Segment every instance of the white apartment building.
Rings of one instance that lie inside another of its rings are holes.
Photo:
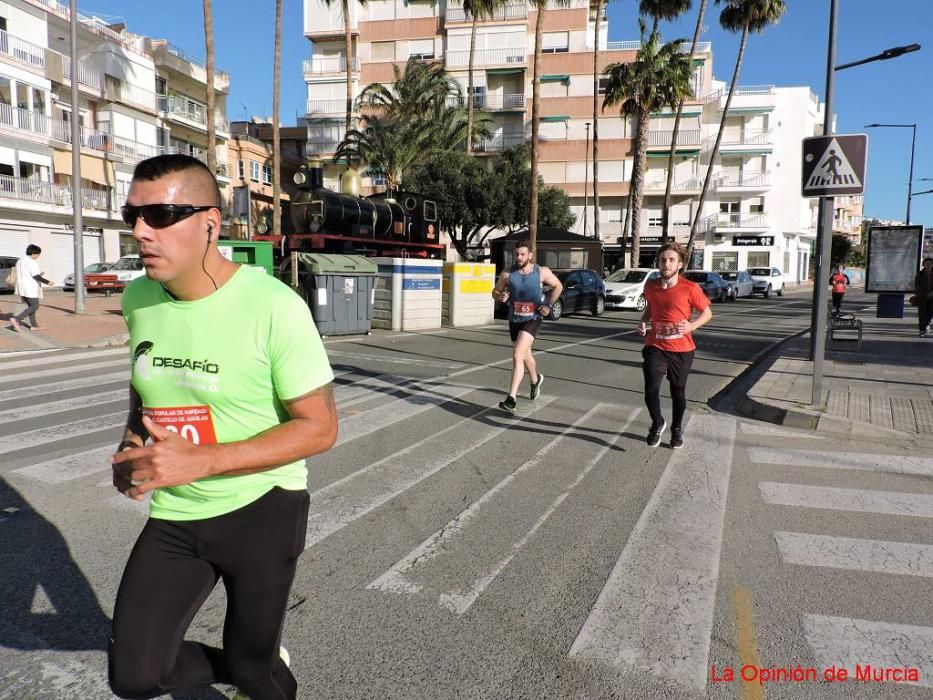
[[[785,269],[789,281],[804,280],[815,230],[812,220],[816,205],[800,196],[801,138],[819,133],[823,109],[808,88],[739,87],[731,106],[712,185],[704,206],[695,262],[707,269],[742,269],[749,266],[772,265]],[[569,195],[577,233],[594,235],[592,116],[595,10],[587,0],[572,0],[566,8],[550,7],[545,15],[541,69],[540,173],[548,184],[559,186]],[[403,0],[372,0],[363,6],[351,1],[353,95],[375,81],[391,85],[394,66],[402,66],[410,57],[442,63],[466,92],[472,18],[459,3],[408,3]],[[497,154],[530,138],[535,8],[518,0],[478,24],[474,65],[475,103],[493,116],[492,136],[475,146],[476,155]],[[345,135],[346,64],[344,25],[340,5],[328,8],[319,0],[304,0],[305,35],[311,42],[311,57],[303,63],[307,88],[308,152],[327,157]],[[695,60],[694,95],[684,106],[674,164],[671,234],[681,243],[687,240],[726,97],[723,83],[713,79],[712,46],[704,41]],[[599,236],[604,243],[606,266],[617,266],[632,174],[634,122],[620,118],[617,110],[606,110],[599,118]],[[641,227],[642,264],[649,264],[660,242],[663,200],[674,113],[651,115]],[[639,41],[608,41],[608,22],[602,17],[599,34],[601,65],[634,60]],[[339,169],[332,166],[325,174],[325,185],[337,189]]]
[[[113,260],[136,248],[120,217],[119,207],[124,203],[136,162],[163,152],[180,149],[206,159],[205,79],[203,66],[166,42],[131,34],[122,25],[108,25],[100,19],[79,15],[78,50],[80,57],[74,69],[70,54],[70,22],[68,6],[49,0],[6,0],[0,4],[0,255],[21,256],[30,242],[42,247],[41,267],[56,285],[74,268],[71,183],[72,163],[71,122],[76,111],[80,123],[81,199],[85,263]],[[223,116],[230,77],[218,72],[215,89],[218,114]],[[218,120],[218,162],[225,163],[226,121]],[[71,101],[71,75],[77,74],[80,101],[76,110]]]

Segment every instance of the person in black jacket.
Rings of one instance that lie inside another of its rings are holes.
[[[929,333],[929,327],[933,318],[933,258],[928,257],[923,260],[922,267],[915,277],[915,294],[917,299],[920,337],[926,337]]]

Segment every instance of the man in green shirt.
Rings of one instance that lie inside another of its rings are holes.
[[[216,239],[221,227],[220,195],[214,177],[200,161],[184,155],[165,155],[139,162],[122,214],[137,242],[147,275],[130,283],[123,295],[123,311],[130,334],[132,361],[129,414],[123,439],[112,458],[114,486],[127,497],[139,500],[151,492],[150,516],[129,558],[117,596],[109,654],[109,677],[112,690],[122,698],[151,698],[179,689],[225,683],[239,686],[238,696],[255,700],[296,698],[297,684],[280,649],[281,628],[298,557],[304,548],[309,503],[304,458],[329,450],[337,438],[337,421],[331,385],[333,374],[307,305],[286,286],[257,268],[241,267],[219,254]],[[187,627],[220,578],[224,582],[228,604],[221,649],[183,639]]]

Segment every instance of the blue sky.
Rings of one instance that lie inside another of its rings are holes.
[[[924,44],[922,51],[837,72],[835,106],[838,133],[860,133],[866,123],[917,123],[914,191],[933,189],[933,181],[920,181],[933,176],[933,1],[927,0],[839,0],[838,64],[873,55],[893,46],[915,43]],[[274,0],[214,0],[217,66],[231,74],[231,93],[228,99],[228,116],[231,120],[271,113],[274,22]],[[787,0],[788,11],[780,24],[750,38],[739,81],[743,84],[808,85],[819,97],[824,98],[829,6],[830,0]],[[194,56],[204,56],[201,3],[194,0],[161,0],[157,2],[128,2],[124,0],[82,0],[78,5],[81,13],[124,18],[131,31],[166,38]],[[911,129],[874,129],[869,132],[869,155],[865,215],[901,219],[905,217]],[[303,37],[302,0],[283,0],[282,123],[292,125],[305,104],[306,92],[301,71],[301,60],[310,54],[310,43]],[[710,1],[702,39],[713,42],[715,75],[721,80],[730,81],[738,46],[738,37],[722,30],[718,23],[720,8]],[[637,0],[611,0],[609,4],[610,41],[638,39]],[[933,227],[933,194],[913,198],[911,221]],[[666,38],[692,37],[695,21],[695,9],[679,22],[661,26]]]

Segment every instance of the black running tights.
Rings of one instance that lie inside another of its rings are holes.
[[[644,360],[643,369],[645,388],[645,401],[654,427],[661,425],[663,419],[660,401],[660,390],[664,377],[668,378],[672,401],[672,427],[682,429],[687,402],[685,390],[695,352],[668,352],[648,345],[642,352]]]
[[[217,683],[233,684],[254,700],[295,700],[298,684],[278,654],[281,628],[298,558],[304,547],[309,501],[308,492],[273,489],[257,500],[229,514],[201,520],[179,521],[149,519],[138,539],[126,567],[117,595],[109,651],[109,678],[112,691],[122,698],[151,698],[179,689],[202,687]],[[195,615],[219,580],[223,579],[228,600],[223,635],[223,650],[183,639]]]

